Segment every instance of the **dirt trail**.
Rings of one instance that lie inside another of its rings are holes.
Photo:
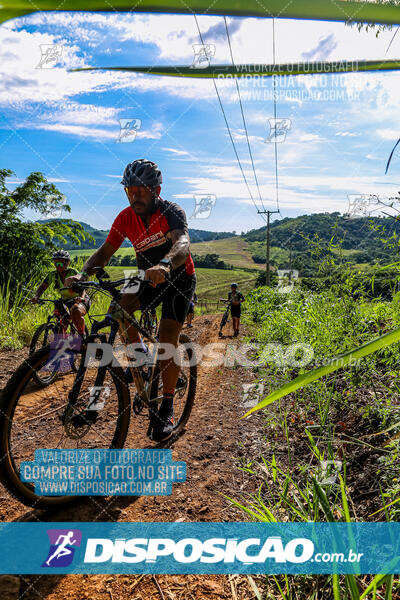
[[[243,491],[251,491],[248,478],[238,467],[243,442],[249,448],[258,446],[256,416],[250,427],[239,421],[244,410],[241,404],[242,384],[255,380],[251,370],[243,367],[207,367],[200,364],[195,404],[184,434],[172,444],[173,459],[186,461],[187,479],[184,483],[174,484],[171,496],[126,498],[120,497],[85,499],[72,507],[55,511],[31,510],[19,504],[0,487],[0,518],[4,521],[110,521],[114,522],[157,521],[244,521],[243,513],[232,507],[220,492],[239,500]],[[95,600],[122,600],[176,598],[230,598],[247,599],[255,597],[245,576],[161,576],[95,575],[70,575],[66,576],[22,576],[19,596],[14,592],[13,598],[57,600],[81,600],[88,598]],[[195,319],[193,329],[185,330],[194,342],[202,345],[213,342],[233,343],[232,337],[218,338],[220,315],[204,315]],[[26,349],[10,353],[0,353],[0,387],[4,386],[11,373],[26,355]],[[231,334],[229,322],[224,333]]]

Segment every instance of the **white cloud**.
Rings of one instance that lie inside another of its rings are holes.
[[[400,133],[400,129],[394,128],[392,129],[377,129],[375,132],[379,137],[385,140],[391,140],[396,141],[399,137]]]
[[[356,137],[357,135],[357,134],[353,132],[346,131],[344,132],[340,131],[336,133],[335,136],[344,137]]]
[[[61,43],[64,47],[62,64],[66,67],[102,64],[101,55],[110,51],[106,42],[118,40],[119,44],[146,44],[153,57],[151,61],[190,65],[194,56],[192,45],[199,42],[197,28],[192,16],[183,15],[70,13],[53,13],[38,13],[15,20],[0,28],[0,40],[2,51],[0,61],[14,88],[22,100],[35,98],[43,100],[70,96],[84,91],[128,88],[152,91],[161,90],[180,97],[197,98],[200,92],[202,99],[214,98],[215,92],[211,81],[201,81],[177,78],[142,77],[122,72],[95,72],[68,74],[62,68],[49,70],[44,74],[31,73],[40,56],[39,43]],[[330,60],[388,58],[396,54],[395,42],[386,58],[385,52],[393,33],[384,31],[377,40],[372,32],[358,31],[341,23],[315,22],[292,20],[277,20],[275,24],[276,32],[276,62],[300,61],[303,55],[323,46],[329,49]],[[235,63],[272,63],[272,23],[268,19],[242,18],[237,28],[236,21],[228,20]],[[222,29],[222,17],[200,16],[199,22],[207,43],[215,41],[216,48],[215,63],[231,62],[227,41],[220,33],[216,36],[210,32]],[[317,79],[310,76],[308,85],[304,77],[302,85],[315,86]],[[40,29],[33,33],[20,29],[22,25]],[[238,101],[232,89],[230,101]],[[302,103],[297,97],[289,102]],[[365,76],[370,81],[371,73]],[[16,85],[18,76],[21,85]]]
[[[137,138],[146,139],[158,139],[162,138],[163,134],[163,132],[165,128],[163,124],[159,122],[154,122],[152,125],[151,129],[150,129],[146,131],[139,130],[137,134]]]
[[[30,129],[53,131],[84,138],[97,139],[98,141],[117,140],[120,133],[119,115],[122,111],[126,112],[126,108],[121,108],[98,106],[91,104],[82,104],[72,101],[52,101],[42,106],[30,124]],[[159,122],[154,122],[149,129],[138,131],[137,137],[143,139],[160,139],[165,126]],[[14,122],[15,129],[22,126],[27,122],[26,114],[24,120]]]
[[[52,124],[47,123],[43,123],[39,128],[39,129],[72,135],[82,138],[91,138],[99,141],[112,140],[110,139],[116,140],[116,132],[109,130],[93,127],[88,127],[81,125]]]
[[[317,134],[309,133],[304,133],[298,138],[297,138],[299,142],[324,142],[327,140]]]

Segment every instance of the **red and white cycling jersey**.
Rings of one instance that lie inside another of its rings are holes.
[[[178,229],[188,233],[188,229],[186,217],[184,210],[176,204],[159,198],[156,202],[155,211],[151,216],[148,228],[139,215],[138,216],[130,205],[120,212],[114,221],[106,240],[116,249],[120,247],[125,238],[129,239],[135,249],[138,268],[145,270],[157,264],[169,251],[172,245],[172,241],[166,237],[167,232]],[[194,264],[190,254],[184,264],[174,271],[185,271],[188,276],[195,273]]]

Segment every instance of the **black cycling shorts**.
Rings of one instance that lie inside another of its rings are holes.
[[[231,304],[231,316],[234,317],[238,317],[238,319],[241,315],[241,306],[240,304],[236,305]]]
[[[196,275],[187,275],[184,270],[177,275],[171,274],[171,281],[166,282],[153,287],[149,284],[141,286],[137,294],[140,304],[140,309],[142,310],[155,308],[162,303],[162,311],[161,318],[171,319],[183,324],[186,318],[196,285]]]

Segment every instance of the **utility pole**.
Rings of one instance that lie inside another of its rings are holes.
[[[269,286],[270,284],[270,215],[272,214],[279,213],[279,211],[272,211],[268,210],[266,211],[262,211],[258,210],[259,215],[260,214],[267,214],[267,225],[266,248],[266,285]]]

